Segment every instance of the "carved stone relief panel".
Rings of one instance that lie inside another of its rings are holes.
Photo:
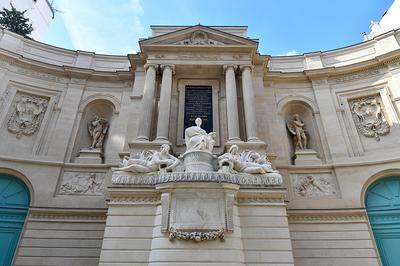
[[[225,219],[224,198],[222,193],[203,193],[197,192],[195,195],[182,193],[172,194],[172,203],[170,226],[176,229],[198,229],[217,229],[225,226]]]
[[[13,107],[12,112],[7,124],[9,132],[14,133],[18,139],[24,135],[29,136],[35,134],[39,129],[48,105],[49,99],[37,96],[27,94],[17,93],[15,102]]]
[[[191,192],[189,191],[181,192],[163,193],[162,198],[162,232],[167,233],[170,240],[178,239],[179,240],[193,240],[197,242],[220,239],[223,240],[225,233],[233,231],[233,203],[234,199],[233,192],[219,192],[206,190],[204,191]]]
[[[338,197],[339,194],[336,181],[333,175],[329,173],[313,173],[309,174],[300,174],[292,176],[293,191],[295,196],[303,198],[312,197],[318,197],[329,196]]]
[[[384,136],[390,133],[390,126],[386,120],[385,115],[383,110],[383,106],[381,98],[377,95],[374,96],[364,97],[362,98],[354,99],[349,102],[352,115],[354,122],[359,133],[366,137],[374,137],[376,141],[380,141],[380,136]]]
[[[58,194],[65,195],[102,195],[104,188],[105,173],[78,172],[64,172]]]

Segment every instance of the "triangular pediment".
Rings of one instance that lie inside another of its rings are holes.
[[[140,43],[141,47],[150,46],[208,46],[206,47],[215,46],[233,46],[254,47],[258,47],[258,41],[253,40],[239,36],[219,30],[209,27],[201,25],[193,26],[181,29],[157,36],[146,39],[141,40]]]

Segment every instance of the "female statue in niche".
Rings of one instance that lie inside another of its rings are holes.
[[[287,123],[287,127],[289,131],[293,136],[293,141],[295,148],[295,150],[300,150],[307,149],[307,139],[305,127],[305,123],[300,119],[300,115],[298,114],[294,114],[293,119],[291,123]]]

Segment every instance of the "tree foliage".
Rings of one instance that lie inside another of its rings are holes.
[[[0,13],[0,26],[6,29],[21,35],[26,36],[30,34],[33,30],[32,24],[30,23],[29,18],[24,17],[27,10],[22,11],[18,11],[10,2],[11,9],[9,9],[3,8],[3,9]]]

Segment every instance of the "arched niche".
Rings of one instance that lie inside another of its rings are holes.
[[[106,156],[107,145],[107,141],[110,128],[114,114],[117,113],[116,106],[113,102],[108,99],[100,98],[95,98],[90,101],[82,102],[87,104],[85,106],[81,105],[79,116],[80,116],[78,128],[76,135],[75,140],[72,156],[72,161],[76,161],[76,159],[80,154],[82,150],[87,149],[92,145],[93,138],[90,135],[88,128],[89,123],[96,117],[103,118],[107,120],[109,125],[109,128],[103,141],[102,155]],[[102,162],[104,162],[104,158],[102,158]]]
[[[324,155],[316,118],[316,114],[320,112],[319,111],[310,99],[301,97],[288,97],[279,102],[278,107],[282,122],[285,126],[286,130],[286,138],[288,143],[287,147],[288,147],[287,151],[294,165],[294,160],[295,146],[293,140],[293,136],[287,128],[287,124],[292,122],[295,114],[299,115],[301,120],[304,122],[306,131],[307,139],[307,148],[316,151],[318,159],[325,160]]]

